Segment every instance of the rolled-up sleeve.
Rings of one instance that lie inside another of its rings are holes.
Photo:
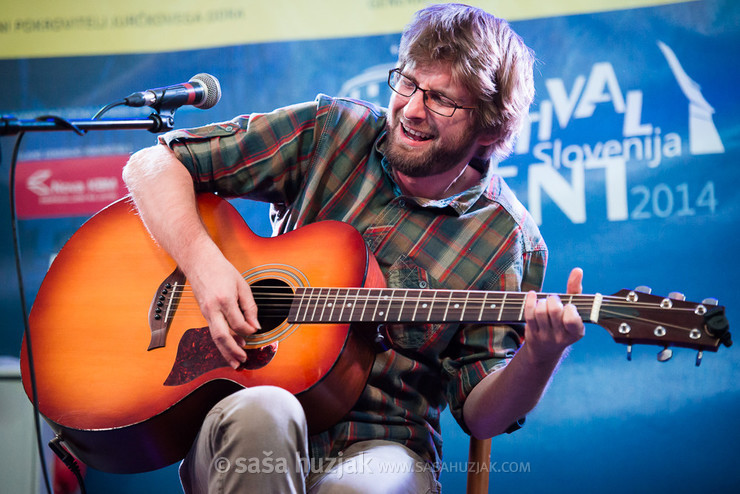
[[[460,329],[451,343],[442,361],[443,377],[447,384],[446,394],[451,413],[465,432],[470,433],[463,418],[463,407],[468,395],[477,384],[490,373],[498,371],[507,365],[524,342],[524,326],[520,325],[466,325]],[[507,271],[501,278],[501,291],[540,291],[542,287],[547,256],[546,248],[542,248],[524,253]]]

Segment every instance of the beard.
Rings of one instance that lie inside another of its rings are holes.
[[[403,144],[399,143],[399,131],[404,133],[400,122],[397,118],[394,122],[387,121],[387,144],[384,151],[384,155],[393,169],[407,176],[416,178],[436,175],[450,170],[458,165],[462,159],[469,155],[470,150],[477,138],[476,132],[469,132],[458,138],[450,138],[445,143],[437,137],[435,142],[422,153],[411,153],[403,148]]]

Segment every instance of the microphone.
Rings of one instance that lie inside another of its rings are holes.
[[[126,106],[137,107],[150,106],[158,110],[163,109],[174,109],[184,105],[192,105],[203,110],[211,108],[220,100],[221,90],[218,78],[206,73],[201,73],[194,76],[186,83],[179,84],[133,93],[123,100]]]

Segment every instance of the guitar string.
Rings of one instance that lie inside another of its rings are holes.
[[[303,296],[276,292],[272,293],[256,290],[253,294],[254,300],[280,301],[275,304],[264,303],[263,306],[284,307],[291,307],[297,298],[301,299],[301,303],[318,305],[332,298],[339,299],[350,299],[360,301],[379,302],[388,301],[388,295],[343,295],[331,294]],[[526,294],[521,292],[505,292],[507,296],[499,295],[493,296],[489,295],[483,298],[462,298],[416,297],[410,302],[414,304],[417,300],[421,303],[433,302],[439,304],[451,303],[464,304],[494,304],[505,300],[511,306],[524,302]],[[684,307],[661,307],[659,303],[649,302],[633,302],[625,300],[621,297],[603,296],[602,301],[602,308],[606,304],[616,307],[627,307],[665,309],[670,309],[674,311],[694,311],[696,306]],[[581,300],[568,301],[574,305],[588,308],[593,304],[595,297],[591,295],[573,295],[574,299],[581,298]],[[178,296],[183,300],[195,300],[184,296],[189,290],[178,291]],[[541,300],[552,294],[538,293],[538,299]],[[397,298],[389,303],[397,305],[403,303],[401,299]],[[557,294],[562,299],[572,297],[569,295]]]
[[[613,309],[611,315],[629,316],[618,310],[631,308],[635,309],[668,310],[673,313],[693,314],[701,317],[704,314],[697,314],[695,309],[691,307],[675,307],[668,309],[655,305],[644,304],[640,306],[634,304],[616,303],[602,303],[599,310],[603,313],[607,308]],[[403,311],[420,310],[431,310],[435,312],[448,311],[455,312],[459,311],[461,307],[448,307],[449,303],[438,300],[426,299],[419,299],[407,304],[409,308],[404,308]],[[509,306],[502,309],[500,306],[490,307],[490,300],[483,304],[478,301],[468,301],[464,310],[465,312],[488,311],[520,312],[523,301],[512,301]],[[269,303],[275,298],[254,296],[254,298],[260,310],[271,310],[277,313],[287,311],[294,307],[293,299],[282,302]],[[300,311],[304,312],[322,308],[326,310],[338,310],[342,308],[346,309],[355,310],[356,305],[349,305],[345,304],[335,305],[326,304],[323,300],[311,301],[304,300],[300,305]],[[373,298],[358,299],[358,305],[368,301],[367,310],[376,310],[380,309],[398,311],[402,302],[396,301],[389,304],[380,304],[386,300]],[[181,299],[177,306],[178,310],[196,310],[200,308],[194,298],[187,297]],[[593,302],[583,303],[572,303],[579,312],[590,312],[593,308]],[[417,307],[418,304],[426,304],[430,303],[435,307]],[[457,305],[465,305],[461,303]],[[637,319],[633,317],[629,319]]]
[[[291,308],[296,297],[294,294],[276,293],[270,295],[264,292],[259,292],[259,294],[255,294],[255,300],[273,300],[276,298],[283,298],[291,303],[263,304],[258,304],[261,310],[263,315],[275,315],[286,316],[286,309]],[[605,298],[613,300],[620,303],[602,303],[600,314],[605,315],[609,315],[624,318],[624,314],[616,310],[607,310],[611,308],[635,307],[637,305],[644,307],[651,307],[657,310],[665,310],[657,304],[631,302],[627,301],[620,297],[606,296]],[[577,301],[572,304],[576,306],[579,313],[583,312],[588,313],[592,308],[594,296],[590,295],[574,294],[572,298],[584,298],[580,305]],[[665,327],[684,330],[689,330],[675,324],[658,321],[644,317],[632,317],[628,319],[646,323],[651,323]],[[466,310],[483,312],[486,308],[481,306],[481,301],[487,305],[495,300],[488,299],[486,300],[472,300],[468,299]],[[304,300],[310,308],[312,303],[319,308],[322,304],[317,303],[326,300],[327,296],[308,296],[308,303]],[[501,310],[502,313],[521,313],[521,307],[515,307],[517,304],[515,299],[511,307],[502,309],[499,307],[487,310]],[[369,295],[361,299],[357,297],[360,301],[378,302],[387,300],[386,297]],[[430,308],[429,316],[450,312],[448,307]],[[684,307],[680,308],[671,308],[675,311],[689,311],[694,312],[691,307]],[[511,298],[512,295],[522,297],[523,293],[519,292],[507,292],[507,298]],[[342,312],[350,308],[350,318],[355,307],[340,306]],[[189,297],[185,297],[184,301],[194,302],[194,298]],[[436,298],[434,301],[444,304],[444,299]],[[180,303],[177,310],[184,309],[194,309],[191,307],[181,307]],[[392,304],[384,308],[388,311],[393,310]],[[362,289],[365,290],[386,290],[384,289]],[[504,322],[507,318],[501,317],[500,320]],[[500,300],[504,301],[504,296],[500,295]],[[199,312],[196,302],[195,311]],[[402,303],[397,300],[396,305]],[[550,295],[541,293],[537,295],[541,295]],[[327,322],[319,320],[316,322]],[[338,310],[336,307],[331,310]],[[570,297],[569,293],[565,296]],[[519,302],[524,303],[523,299]],[[434,299],[427,299],[431,301]]]
[[[304,303],[319,303],[331,299],[351,298],[352,300],[367,301],[371,302],[388,300],[388,295],[378,294],[359,295],[330,293],[324,294],[298,295],[294,293],[271,292],[253,290],[253,296],[255,300],[280,300],[281,307],[290,307],[298,297]],[[477,298],[463,297],[458,298],[420,297],[414,297],[412,303],[418,301],[422,303],[431,302],[442,304],[446,303],[464,303],[471,304],[482,303],[489,304],[504,301],[512,305],[523,303],[526,296],[526,292],[491,292],[475,291]],[[602,307],[607,303],[613,306],[664,309],[670,309],[676,311],[694,311],[699,304],[688,307],[661,307],[660,303],[652,302],[630,301],[621,297],[602,295]],[[582,299],[569,301],[575,306],[590,307],[593,303],[596,296],[587,294],[566,294],[538,292],[537,296],[539,301],[551,295],[556,295],[561,299]],[[368,291],[375,290],[388,291],[396,290],[405,291],[406,289],[378,288],[346,288],[350,290],[357,290]],[[463,290],[437,290],[437,292],[456,293],[467,293]],[[185,293],[189,294],[193,292],[188,289],[179,289],[178,294],[181,298]],[[403,303],[401,299],[397,298],[390,303],[395,304]],[[346,289],[332,288],[330,290],[344,290]],[[410,291],[423,291],[415,289],[407,289]],[[263,304],[267,306],[274,306],[277,304]]]

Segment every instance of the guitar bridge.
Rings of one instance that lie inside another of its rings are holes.
[[[163,347],[166,341],[166,336],[179,303],[185,282],[185,275],[177,266],[174,271],[160,284],[154,296],[150,305],[148,319],[151,332],[151,338],[149,346],[147,350]]]

